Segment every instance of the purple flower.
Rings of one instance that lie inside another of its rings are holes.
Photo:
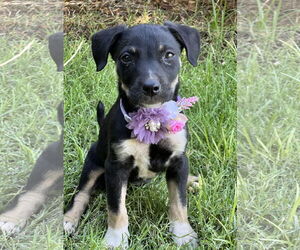
[[[136,112],[128,114],[131,118],[131,121],[127,124],[127,128],[132,129],[132,137],[136,137],[138,141],[149,144],[157,144],[161,139],[165,138],[165,134],[169,132],[166,127],[167,123],[170,118],[170,113],[166,109],[162,108],[141,108]],[[159,124],[154,132],[149,129],[149,123],[155,123]]]
[[[176,118],[179,113],[179,108],[176,102],[174,101],[168,101],[163,104],[161,108],[162,108],[168,111],[169,115],[169,119],[173,119]]]
[[[159,108],[140,108],[137,112],[129,113],[128,123],[126,127],[132,130],[131,136],[136,138],[140,142],[148,144],[157,144],[161,139],[165,138],[166,134],[171,133],[177,133],[183,129],[187,121],[187,117],[179,112],[186,109],[188,109],[193,106],[194,103],[198,101],[198,97],[191,97],[189,98],[178,98],[177,102],[173,101],[169,101],[165,103]],[[123,107],[121,104],[121,109]]]
[[[180,110],[183,110],[188,109],[194,105],[192,104],[195,104],[199,99],[198,97],[194,96],[193,97],[185,98],[178,98],[177,104]]]

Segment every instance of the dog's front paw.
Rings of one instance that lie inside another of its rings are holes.
[[[170,232],[174,235],[172,237],[177,246],[187,245],[193,248],[195,248],[198,246],[198,242],[197,235],[188,222],[187,223],[179,222],[171,222],[170,228]]]
[[[75,233],[77,226],[78,222],[74,220],[73,220],[67,216],[64,216],[63,227],[64,227],[64,231],[66,235],[73,235]]]
[[[22,220],[15,219],[11,217],[3,215],[1,215],[0,218],[0,228],[3,234],[8,236],[12,236],[17,234],[25,227],[26,221]]]
[[[113,248],[121,247],[121,249],[127,249],[128,247],[128,240],[129,236],[128,227],[126,227],[118,229],[114,229],[110,227],[108,227],[107,231],[104,238],[105,245],[110,249],[115,249]]]

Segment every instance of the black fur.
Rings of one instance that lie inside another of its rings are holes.
[[[193,66],[197,66],[197,61],[200,51],[200,35],[198,31],[197,33],[194,29],[184,25],[176,24],[168,21],[164,23],[174,35],[180,43],[182,47],[186,48],[187,57],[189,61]]]
[[[94,59],[96,63],[97,68],[97,72],[98,71],[102,70],[105,66],[107,62],[108,55],[111,50],[110,50],[114,42],[118,37],[119,34],[126,29],[126,26],[121,25],[109,29],[103,30],[99,32],[92,36],[92,50]]]
[[[152,144],[151,146],[150,144],[150,154],[149,152],[150,158],[150,165],[151,165],[149,169],[154,172],[162,172],[166,170],[166,168],[165,164],[170,157],[172,153],[173,152],[169,149],[167,149],[158,145],[156,145]]]
[[[179,194],[181,201],[184,206],[186,205],[186,188],[188,176],[188,169],[189,171],[187,158],[184,154],[182,156],[171,159],[170,167],[167,169],[166,176],[166,180],[169,181],[175,181],[175,182],[178,186]]]

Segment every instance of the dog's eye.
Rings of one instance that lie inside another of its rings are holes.
[[[168,52],[165,54],[165,58],[169,59],[170,58],[174,57],[174,53],[170,52]]]
[[[125,54],[120,57],[122,58],[120,58],[123,63],[128,63],[132,61],[133,60],[131,55],[127,53],[125,53]]]

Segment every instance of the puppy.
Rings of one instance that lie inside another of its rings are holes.
[[[74,233],[80,217],[85,210],[92,191],[101,182],[105,181],[107,197],[108,219],[108,227],[104,240],[108,247],[128,247],[128,217],[125,202],[128,181],[148,180],[165,171],[169,195],[169,207],[170,231],[173,235],[173,239],[178,246],[188,244],[193,247],[197,247],[197,235],[188,222],[186,190],[189,170],[187,158],[185,152],[187,141],[187,127],[177,133],[170,133],[157,143],[150,144],[141,142],[132,136],[132,132],[128,127],[128,114],[135,112],[141,108],[156,108],[171,100],[177,101],[179,86],[178,76],[181,64],[180,57],[181,51],[185,49],[188,61],[195,67],[200,51],[200,35],[196,29],[183,25],[167,22],[161,25],[142,24],[128,28],[121,25],[98,32],[92,36],[92,52],[98,71],[102,70],[107,63],[109,53],[115,62],[118,76],[118,98],[105,118],[104,115],[104,105],[100,102],[98,106],[98,121],[100,125],[99,140],[92,145],[87,155],[77,191],[65,215],[64,222],[64,229],[67,234]]]

